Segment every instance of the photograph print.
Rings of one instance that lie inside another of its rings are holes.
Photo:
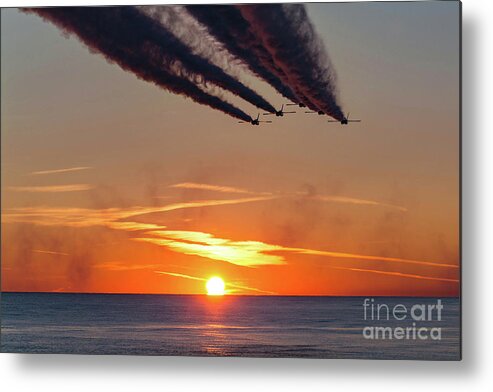
[[[1,352],[12,353],[264,357],[272,358],[461,360],[460,125],[461,3],[456,1],[414,2],[379,2],[9,8],[1,9]]]

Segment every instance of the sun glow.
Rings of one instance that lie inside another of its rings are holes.
[[[223,280],[219,277],[212,277],[207,281],[206,285],[207,295],[214,296],[221,296],[225,294],[225,284]]]

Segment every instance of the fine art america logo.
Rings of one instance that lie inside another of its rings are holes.
[[[372,298],[365,298],[363,302],[363,307],[365,326],[362,332],[365,339],[386,340],[441,340],[442,334],[442,329],[439,323],[442,321],[442,313],[444,306],[439,298],[435,303],[428,304],[418,303],[410,305],[398,304],[391,305],[381,302],[377,302]]]

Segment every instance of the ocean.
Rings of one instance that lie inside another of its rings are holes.
[[[458,298],[369,297],[366,301],[366,320],[365,315],[365,297],[236,296],[212,297],[194,295],[67,294],[57,293],[1,293],[1,351],[15,353],[120,354],[129,355],[273,357],[450,360],[460,360],[460,307]],[[414,316],[427,316],[427,320],[416,320],[410,316],[414,305]],[[393,313],[395,305],[399,306],[395,318]],[[402,321],[404,307],[408,316]],[[437,310],[442,307],[439,321]],[[385,327],[378,333],[375,328]]]

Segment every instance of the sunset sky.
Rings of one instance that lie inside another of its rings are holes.
[[[29,291],[157,293],[205,293],[204,280],[217,275],[224,279],[228,294],[327,295],[459,295],[459,6],[458,2],[307,4],[308,12],[325,44],[338,75],[339,96],[345,111],[364,122],[344,126],[327,123],[328,117],[300,112],[253,127],[140,80],[88,50],[75,37],[65,38],[55,26],[14,9],[2,9],[2,96],[2,291]],[[241,78],[276,107],[287,102],[267,84],[244,72]],[[228,99],[254,117],[260,110],[230,95]]]

